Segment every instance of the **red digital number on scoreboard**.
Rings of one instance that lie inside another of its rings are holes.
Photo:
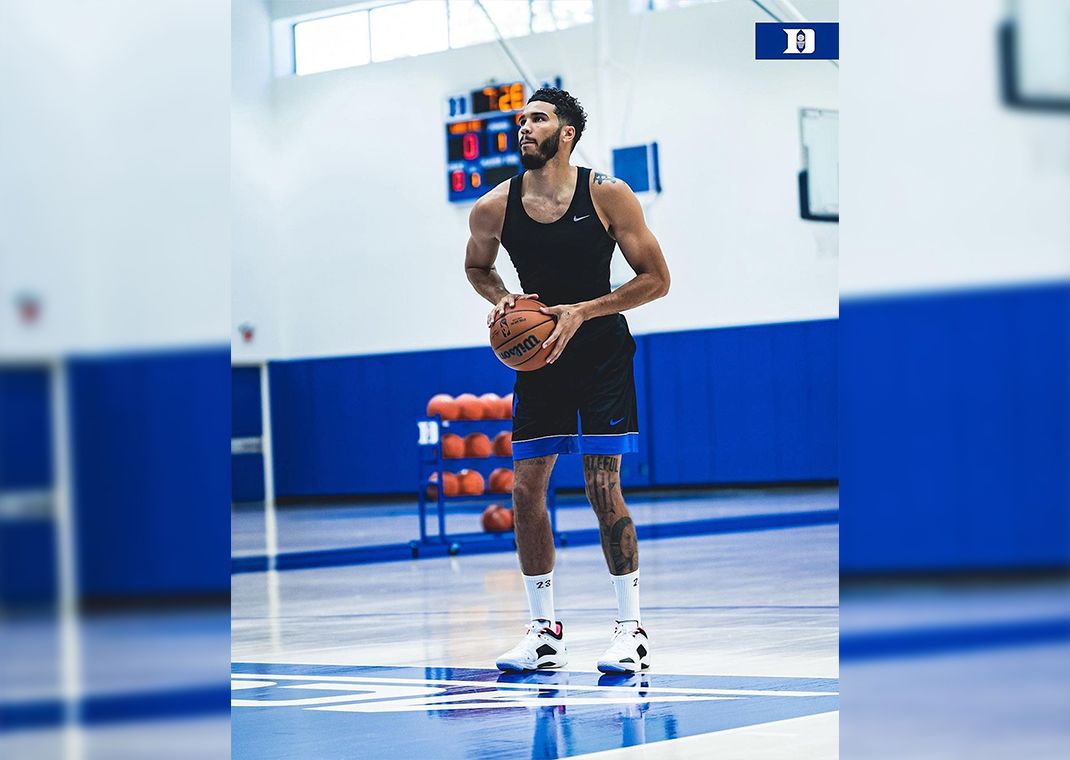
[[[463,137],[463,155],[465,160],[473,160],[479,156],[479,142],[478,135],[473,133],[466,133]]]

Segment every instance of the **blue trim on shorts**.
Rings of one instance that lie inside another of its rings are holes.
[[[628,433],[623,435],[591,436],[580,436],[580,448],[583,454],[593,454],[608,455],[632,453],[638,453],[638,433]]]
[[[528,441],[512,441],[513,461],[557,454],[568,454],[580,452],[578,435],[563,435],[542,437]]]
[[[549,436],[527,441],[513,441],[513,461],[557,454],[585,454],[612,455],[638,452],[638,432],[621,435],[593,436],[571,435]]]

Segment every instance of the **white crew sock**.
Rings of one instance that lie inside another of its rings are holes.
[[[523,575],[524,582],[532,620],[540,619],[548,621],[552,627],[556,621],[554,615],[553,590],[552,585],[553,571],[547,574],[533,576]]]
[[[618,576],[611,576],[616,594],[618,610],[617,620],[621,622],[632,620],[640,623],[639,598],[639,569],[629,574]]]

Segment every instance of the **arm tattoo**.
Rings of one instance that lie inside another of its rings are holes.
[[[638,566],[637,537],[633,522],[629,517],[622,517],[611,527],[609,539],[610,561],[613,567],[613,575],[625,575],[635,571]]]
[[[600,185],[606,182],[612,183],[616,183],[618,181],[615,177],[596,171],[595,174],[595,182]]]

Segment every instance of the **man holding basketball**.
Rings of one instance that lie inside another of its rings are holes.
[[[487,193],[472,208],[465,264],[467,277],[477,292],[494,305],[488,317],[489,326],[522,298],[538,299],[547,306],[541,310],[557,319],[555,328],[543,345],[549,352],[547,366],[531,372],[518,372],[514,389],[513,450],[515,477],[513,496],[517,545],[532,621],[521,643],[497,659],[497,667],[510,672],[564,667],[568,662],[562,624],[555,619],[553,599],[554,544],[545,501],[550,475],[559,454],[583,454],[586,494],[599,520],[602,547],[616,593],[619,614],[610,646],[597,663],[606,673],[632,673],[650,667],[650,644],[639,615],[639,579],[636,531],[620,489],[620,455],[637,451],[638,426],[633,369],[635,344],[622,313],[667,294],[670,277],[660,246],[646,225],[639,202],[625,182],[568,162],[585,128],[586,114],[578,101],[562,89],[542,88],[533,94],[519,117],[519,149],[525,172]],[[494,266],[500,244],[506,248],[526,294],[509,294]],[[613,292],[610,287],[610,261],[617,244],[636,276]]]

